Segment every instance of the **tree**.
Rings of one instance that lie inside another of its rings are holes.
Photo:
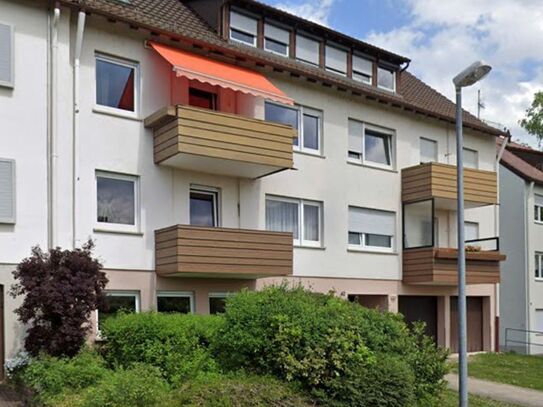
[[[73,250],[51,249],[45,254],[38,245],[32,249],[32,255],[20,262],[13,274],[17,282],[11,286],[11,297],[24,296],[23,304],[14,311],[21,322],[29,325],[25,342],[25,348],[31,355],[37,355],[42,352],[55,356],[73,356],[77,354],[85,342],[86,336],[90,328],[89,320],[91,313],[103,300],[103,291],[108,281],[100,262],[92,257],[93,243],[90,239],[86,244]]]
[[[543,90],[535,93],[533,102],[530,107],[526,110],[526,114],[524,118],[519,121],[519,123],[528,133],[537,137],[539,145],[543,140]]]

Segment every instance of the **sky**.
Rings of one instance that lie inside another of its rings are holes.
[[[472,62],[482,59],[493,67],[492,72],[481,82],[463,91],[463,106],[472,113],[477,114],[477,94],[480,89],[485,108],[481,110],[481,118],[511,130],[513,138],[537,147],[537,138],[526,133],[518,123],[531,103],[535,92],[543,89],[543,0],[262,0],[266,3],[412,59],[408,70],[449,98],[454,99],[453,77]]]

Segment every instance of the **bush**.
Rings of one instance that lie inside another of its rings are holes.
[[[173,314],[141,313],[139,314],[123,314],[107,319],[102,328],[102,334],[107,340],[103,353],[106,360],[111,367],[121,367],[128,368],[134,363],[144,363],[157,367],[165,379],[170,383],[175,384],[204,372],[218,372],[218,367],[209,350],[210,343],[223,322],[220,316],[206,316]]]
[[[68,394],[75,393],[83,389],[96,383],[109,374],[101,357],[92,351],[85,350],[72,359],[58,358],[45,355],[39,358],[32,359],[28,365],[20,374],[20,380],[33,395],[36,401],[48,406],[56,406],[58,401]]]
[[[300,383],[305,389],[328,403],[333,399],[344,405],[366,405],[363,400],[353,404],[353,394],[380,394],[384,397],[390,394],[390,400],[382,399],[386,405],[408,405],[413,394],[420,400],[431,400],[440,394],[446,354],[429,343],[429,339],[411,333],[399,315],[370,310],[331,295],[313,294],[300,287],[289,289],[284,285],[269,287],[259,292],[244,291],[228,299],[224,323],[216,337],[215,349],[220,361],[229,369],[242,368],[258,374],[269,374],[285,380]],[[393,382],[385,379],[388,374],[379,359],[395,364],[402,379],[401,389]],[[367,380],[376,386],[365,385],[359,380]],[[401,394],[400,398],[392,397],[396,392]]]
[[[271,377],[264,377],[240,375],[223,376],[217,375],[209,375],[187,382],[174,394],[175,406],[208,407],[307,407],[316,405],[289,386]]]

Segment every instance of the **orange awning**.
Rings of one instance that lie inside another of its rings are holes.
[[[148,44],[173,66],[173,70],[176,72],[177,76],[183,76],[189,79],[211,84],[211,85],[223,87],[291,105],[293,104],[293,100],[285,95],[282,91],[275,86],[263,75],[254,71],[233,65],[211,59],[179,49],[167,46],[154,42],[148,42]]]

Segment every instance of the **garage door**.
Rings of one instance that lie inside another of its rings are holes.
[[[467,352],[477,352],[483,350],[483,297],[467,297]],[[450,345],[451,352],[458,353],[458,297],[451,297],[450,308],[450,315],[451,327],[450,331],[451,335],[450,341],[451,347]]]
[[[437,339],[437,297],[431,296],[399,296],[399,311],[404,317],[407,323],[410,324],[417,321],[422,321],[426,323],[426,334],[434,338],[435,342]]]

